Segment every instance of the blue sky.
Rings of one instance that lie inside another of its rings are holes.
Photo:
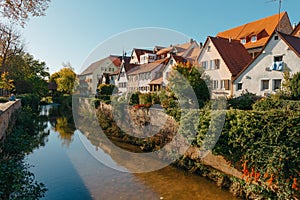
[[[278,13],[278,3],[271,0],[189,0],[182,1],[176,0],[154,0],[150,1],[140,0],[80,0],[52,0],[48,9],[45,17],[32,18],[27,25],[22,31],[25,39],[25,43],[28,51],[33,54],[36,58],[47,63],[51,73],[57,71],[62,67],[61,63],[69,61],[78,73],[90,63],[94,60],[99,59],[111,53],[116,54],[122,54],[122,49],[129,51],[131,47],[138,47],[159,45],[168,46],[170,42],[177,43],[187,42],[188,38],[192,38],[199,42],[204,42],[208,35],[214,36],[219,32],[262,18]],[[281,11],[287,11],[292,23],[298,23],[300,20],[300,0],[283,0]],[[153,27],[157,27],[162,36],[143,33],[154,31]],[[96,48],[98,46],[98,54],[90,59],[90,55]],[[126,38],[122,40],[122,36],[132,32],[131,38]],[[135,41],[147,39],[147,43],[139,42]],[[142,33],[137,30],[141,30],[150,26]],[[111,51],[106,50],[110,44]],[[105,48],[100,49],[106,44]]]

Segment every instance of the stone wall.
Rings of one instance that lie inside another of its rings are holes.
[[[11,127],[11,124],[10,123],[14,114],[21,106],[21,101],[19,100],[15,100],[17,101],[11,101],[4,103],[0,103],[0,141],[2,141],[4,140],[7,133],[8,131],[9,133],[9,124]]]
[[[134,136],[138,137],[142,135],[142,133],[138,133],[138,127],[142,127],[148,123],[155,127],[160,131],[153,138],[161,136],[164,137],[168,141],[172,140],[173,136],[177,133],[179,125],[173,118],[163,112],[163,110],[155,109],[136,109],[132,108],[127,108],[128,110],[130,120],[133,126],[130,126],[132,132]],[[238,170],[233,167],[221,156],[213,155],[210,150],[205,156],[199,154],[199,152],[196,147],[191,147],[185,152],[185,156],[189,157],[192,160],[196,163],[201,163],[205,165],[209,166],[226,174],[232,176],[242,179],[242,173]],[[112,113],[112,109],[111,105],[101,103],[98,109],[102,112],[108,117],[112,119],[114,118]],[[123,118],[124,122],[128,121],[127,117]],[[130,130],[123,127],[121,129],[126,130],[126,132]]]

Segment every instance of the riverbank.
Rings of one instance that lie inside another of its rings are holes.
[[[21,101],[17,99],[16,101],[9,101],[4,103],[0,103],[0,141],[3,141],[5,138],[7,133],[11,132],[13,125],[14,127],[15,117],[15,113],[20,109],[21,105]]]
[[[174,164],[185,169],[207,177],[215,181],[219,185],[230,190],[234,194],[243,198],[251,199],[272,198],[284,199],[288,198],[293,199],[297,199],[299,194],[297,181],[299,177],[299,160],[297,156],[299,155],[299,141],[295,139],[299,136],[299,112],[290,110],[251,111],[229,110],[226,113],[226,119],[221,136],[211,155],[216,160],[209,163],[205,163],[205,159],[200,159],[191,149],[180,159]],[[125,142],[137,145],[149,151],[161,148],[159,144],[162,138],[166,138],[164,134],[171,135],[165,130],[157,134],[149,140],[143,140],[129,136],[122,131],[114,121],[113,116],[108,105],[103,105],[98,107],[97,116],[101,127],[106,135],[120,138]],[[208,129],[210,118],[210,113],[205,111],[201,114],[200,125],[195,141],[193,143],[194,148],[199,148]],[[146,115],[150,109],[142,109],[132,110],[135,114],[145,112],[145,117],[134,117],[137,121],[132,124],[146,125],[149,118]],[[230,172],[219,168],[222,164],[231,168],[236,168]],[[126,123],[127,118],[123,115],[122,122]],[[285,151],[284,148],[292,149],[292,152]],[[290,158],[282,162],[283,156]],[[280,134],[274,134],[274,130],[278,130]],[[90,112],[86,108],[85,112]],[[158,117],[155,121],[160,121]],[[219,161],[221,156],[223,161]],[[153,113],[149,115],[154,117]],[[277,123],[280,121],[286,123]],[[169,124],[168,127],[174,127]]]

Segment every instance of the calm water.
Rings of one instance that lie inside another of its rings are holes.
[[[113,161],[118,159],[107,154],[98,146],[96,142],[68,124],[68,119],[57,114],[50,116],[47,128],[50,132],[45,146],[38,149],[28,156],[27,161],[34,166],[31,170],[35,175],[37,180],[43,182],[48,189],[43,199],[55,200],[94,199],[113,199],[128,199],[132,200],[137,199],[176,199],[235,199],[228,191],[221,190],[213,183],[206,179],[175,168],[170,166],[154,172],[133,174],[118,171],[110,168],[104,165],[92,156],[87,149],[92,149],[99,154],[106,154],[104,156]],[[43,114],[47,114],[49,106],[44,108]]]

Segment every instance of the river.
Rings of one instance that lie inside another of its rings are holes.
[[[27,156],[27,162],[32,166],[31,171],[35,174],[36,180],[45,184],[48,190],[45,194],[44,200],[98,199],[101,200],[128,199],[132,200],[137,199],[167,199],[183,200],[188,199],[223,199],[235,199],[230,192],[221,189],[207,179],[176,168],[171,166],[155,171],[146,173],[131,173],[121,172],[110,168],[100,162],[90,154],[91,149],[99,154],[102,154],[113,162],[115,158],[106,153],[101,148],[97,143],[75,128],[68,117],[62,115],[66,112],[58,112],[59,107],[51,106],[43,106],[41,115],[48,116],[46,131],[50,133],[47,137],[45,146],[40,147]]]

